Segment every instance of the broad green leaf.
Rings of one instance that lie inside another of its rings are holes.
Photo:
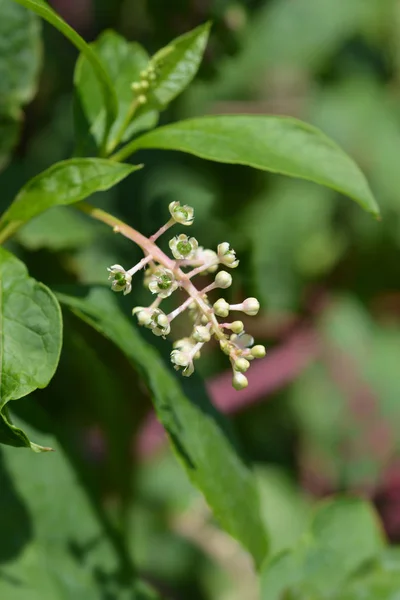
[[[107,112],[107,122],[109,128],[117,113],[117,100],[114,88],[111,79],[93,50],[78,33],[63,20],[49,5],[45,0],[15,0],[13,1],[29,9],[47,21],[57,29],[74,44],[79,51],[83,53],[92,66],[100,84]]]
[[[104,159],[95,159],[83,158],[63,161],[55,164],[48,169],[29,181],[20,191],[11,205],[0,219],[0,238],[2,232],[14,232],[23,224],[51,207],[75,203],[84,199],[96,192],[108,190],[140,167],[117,163]]]
[[[121,160],[141,148],[151,148],[183,151],[205,159],[224,163],[241,164],[272,172],[308,180],[326,186],[350,197],[375,216],[379,216],[379,209],[363,174],[351,158],[346,154],[329,138],[317,129],[301,121],[288,117],[237,115],[221,115],[190,119],[159,128],[134,140],[114,156],[115,160]]]
[[[46,387],[54,374],[59,360],[62,340],[62,326],[61,313],[57,300],[46,286],[29,277],[25,265],[6,250],[0,247],[0,425],[0,442],[16,446],[30,446],[35,450],[41,450],[36,445],[31,444],[23,432],[13,426],[8,417],[6,404],[10,401],[19,399],[37,389]]]
[[[79,212],[63,206],[57,206],[48,210],[26,223],[16,234],[16,238],[19,243],[29,250],[35,251],[44,248],[54,252],[79,248],[87,245],[93,240],[95,232],[95,224],[84,218]]]
[[[144,341],[131,323],[119,310],[117,302],[107,290],[93,289],[87,297],[73,297],[58,293],[59,301],[71,308],[73,312],[117,345],[137,368],[149,387],[158,417],[163,424],[176,452],[193,483],[201,490],[221,525],[250,551],[258,565],[266,555],[267,547],[266,536],[259,512],[258,497],[253,474],[238,456],[222,425],[222,419],[197,385],[196,397],[188,398],[182,391],[177,381],[162,363],[155,349]]]
[[[13,110],[12,112],[8,111],[3,113],[0,112],[0,170],[2,170],[6,165],[9,159],[10,154],[18,142],[21,126],[21,114],[19,110]]]
[[[32,436],[40,436],[57,451],[40,457],[4,447],[0,452],[0,536],[2,541],[0,553],[0,597],[9,600],[65,600],[111,598],[118,600],[155,600],[159,597],[135,578],[129,556],[123,553],[123,547],[116,532],[111,535],[111,526],[94,509],[76,473],[70,464],[56,438],[42,433],[23,423],[23,427]]]
[[[317,510],[310,527],[294,548],[273,557],[265,563],[261,577],[262,600],[280,600],[287,595],[296,593],[296,599],[301,600],[330,597],[339,590],[352,575],[364,564],[378,556],[383,546],[383,536],[376,516],[371,505],[363,500],[351,497],[324,501]]]
[[[22,114],[20,108],[32,99],[35,92],[41,60],[40,22],[36,15],[16,4],[11,0],[0,0],[0,95],[0,170],[4,167],[7,162],[9,155],[18,141]]]
[[[200,65],[208,40],[210,28],[210,23],[206,23],[170,42],[167,46],[159,50],[152,58],[150,63],[155,69],[156,78],[154,83],[146,93],[147,99],[145,106],[146,111],[151,109],[162,110],[186,88],[195,76]]]
[[[11,0],[0,0],[0,12],[1,16],[0,25],[0,107],[16,108],[21,106],[31,100],[35,92],[42,57],[40,33],[40,23],[36,16]]]
[[[118,102],[118,110],[111,129],[108,145],[111,150],[121,141],[128,141],[134,133],[156,125],[158,118],[157,112],[153,111],[140,118],[140,123],[135,120],[131,123],[133,115],[131,111],[134,100],[131,84],[140,77],[140,72],[148,65],[149,57],[145,50],[137,43],[128,42],[125,38],[112,31],[105,31],[91,46],[101,62],[113,84]],[[74,78],[75,88],[75,123],[78,136],[78,151],[84,152],[86,148],[90,149],[90,139],[97,149],[101,146],[106,130],[106,107],[100,93],[99,82],[91,64],[85,54],[81,54],[77,62]]]

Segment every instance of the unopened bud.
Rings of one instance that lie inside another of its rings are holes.
[[[244,329],[244,325],[242,321],[235,321],[231,323],[230,328],[233,333],[238,334],[242,333]]]
[[[232,382],[232,386],[238,391],[243,389],[247,387],[248,385],[248,381],[245,375],[237,371],[234,374]]]
[[[213,306],[214,312],[215,312],[217,316],[226,318],[229,314],[229,304],[222,298],[221,298],[215,302]]]
[[[258,311],[259,311],[260,307],[259,301],[255,298],[254,297],[250,297],[245,300],[242,304],[242,309],[244,313],[250,316],[254,316],[257,315]]]
[[[250,362],[244,358],[240,356],[234,363],[234,369],[242,373],[246,372],[249,368],[250,366]]]
[[[215,278],[215,283],[219,288],[226,289],[230,287],[232,283],[232,277],[228,272],[224,271],[219,271],[221,272],[218,272]]]
[[[266,354],[266,350],[264,346],[262,345],[256,345],[251,349],[251,353],[254,358],[263,358]]]

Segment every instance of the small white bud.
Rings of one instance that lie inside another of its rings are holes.
[[[142,94],[138,96],[137,99],[138,104],[143,105],[147,103],[147,97],[144,95]]]
[[[232,386],[238,391],[243,389],[247,387],[248,385],[248,381],[245,375],[237,371],[234,374],[232,382]]]
[[[226,289],[230,287],[232,283],[232,276],[227,272],[225,271],[221,271],[216,275],[215,279],[215,283],[219,288]]]
[[[263,358],[266,354],[266,350],[264,346],[262,345],[256,345],[251,349],[251,353],[254,358]]]
[[[221,298],[215,302],[213,306],[214,312],[215,312],[217,316],[226,318],[229,314],[229,305],[226,301],[225,299]]]
[[[142,80],[140,84],[140,88],[141,90],[146,91],[149,89],[149,85],[150,85],[148,81],[146,80]]]
[[[231,323],[230,328],[233,333],[238,334],[242,333],[244,330],[244,325],[242,321],[235,321]]]
[[[131,89],[136,92],[140,91],[142,89],[141,84],[140,82],[133,82],[131,85]]]
[[[250,362],[244,358],[240,356],[234,363],[234,369],[242,373],[246,372],[249,368],[250,366]]]
[[[259,302],[256,298],[252,297],[250,297],[245,300],[242,304],[242,309],[244,313],[250,316],[255,316],[259,312],[260,306]]]
[[[196,326],[193,331],[192,338],[197,342],[202,342],[204,343],[210,341],[211,337],[211,335],[208,327],[202,326]]]

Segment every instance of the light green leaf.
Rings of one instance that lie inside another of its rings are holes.
[[[47,21],[57,29],[74,44],[79,51],[83,53],[92,66],[100,84],[107,112],[107,123],[109,128],[116,117],[118,104],[114,88],[111,79],[94,51],[76,31],[71,27],[43,0],[14,0],[14,1],[37,14]]]
[[[161,111],[186,88],[197,73],[207,44],[211,23],[206,23],[172,41],[169,45],[159,50],[151,59],[151,64],[155,69],[157,79],[146,94],[147,100],[144,110],[156,109]]]
[[[29,181],[20,191],[8,210],[3,214],[0,220],[0,240],[2,231],[6,235],[14,232],[23,224],[48,209],[55,206],[73,204],[86,198],[95,192],[108,190],[140,167],[117,163],[104,159],[96,159],[82,158],[62,161],[53,165],[48,169]]]
[[[19,243],[29,250],[34,251],[41,249],[46,249],[55,252],[80,248],[89,244],[95,236],[95,224],[85,219],[79,212],[67,207],[61,206],[51,208],[33,219],[24,225],[16,234],[16,238]]]
[[[375,216],[379,215],[379,209],[363,174],[351,158],[346,154],[329,138],[317,129],[301,121],[286,117],[238,115],[224,115],[190,119],[159,128],[134,140],[114,156],[115,160],[122,160],[137,150],[144,148],[151,148],[183,151],[205,159],[224,163],[241,164],[272,172],[308,180],[331,188],[350,197]]]
[[[17,446],[29,446],[36,451],[41,449],[31,444],[23,432],[12,426],[7,413],[6,404],[11,400],[22,398],[36,389],[46,387],[54,374],[59,360],[62,340],[62,326],[61,313],[57,300],[46,286],[29,277],[24,264],[4,249],[0,247],[0,425],[0,442]]]
[[[0,597],[9,600],[97,600],[108,597],[117,600],[155,600],[159,597],[145,585],[135,579],[128,555],[123,554],[123,546],[116,532],[110,536],[111,528],[95,511],[76,473],[68,461],[61,446],[53,436],[46,435],[23,423],[23,427],[32,436],[40,436],[57,451],[40,457],[30,453],[23,453],[4,447],[0,452],[0,527],[2,534],[2,542],[0,554]]]
[[[327,597],[340,590],[347,580],[364,564],[378,556],[383,547],[383,536],[377,517],[369,503],[357,498],[348,498],[325,501],[317,509],[310,528],[292,550],[287,550],[267,561],[262,572],[261,584],[262,590],[262,600],[280,600],[286,594],[296,593],[296,600],[306,600],[310,598]]]
[[[129,42],[115,32],[111,31],[106,31],[90,46],[97,55],[113,84],[118,103],[118,110],[112,126],[108,144],[110,148],[116,146],[118,141],[128,141],[134,133],[156,125],[158,118],[157,112],[152,111],[136,125],[136,120],[130,125],[133,113],[131,113],[134,100],[131,84],[140,77],[140,72],[148,65],[149,57],[145,50],[137,43]],[[75,88],[75,123],[78,136],[78,151],[82,153],[90,149],[93,144],[98,150],[103,141],[107,124],[106,119],[106,107],[100,93],[99,82],[91,64],[83,52],[77,61],[74,78]]]
[[[193,483],[201,490],[221,525],[251,553],[258,565],[265,557],[267,549],[266,535],[259,513],[258,496],[253,475],[239,457],[224,430],[222,418],[208,401],[200,386],[196,386],[196,397],[188,398],[182,391],[175,377],[168,371],[153,347],[146,343],[136,331],[133,325],[119,310],[117,302],[107,290],[93,289],[86,298],[58,294],[60,301],[71,308],[73,312],[117,345],[126,355],[144,378],[150,390],[158,417],[165,427],[175,450]]]

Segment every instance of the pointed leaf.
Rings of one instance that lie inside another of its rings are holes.
[[[151,64],[155,67],[156,77],[154,84],[150,84],[150,90],[146,93],[147,99],[145,110],[155,109],[162,110],[188,86],[196,74],[200,65],[208,40],[211,23],[206,23],[170,42],[167,46],[159,50],[151,59]]]
[[[202,391],[201,386],[197,386],[198,397],[188,398],[182,391],[177,381],[163,364],[154,348],[145,342],[137,332],[132,324],[119,310],[117,302],[107,290],[94,288],[86,298],[58,294],[59,299],[77,315],[117,345],[126,355],[144,378],[150,390],[158,417],[163,424],[177,454],[193,483],[201,490],[222,526],[250,552],[258,565],[264,559],[267,549],[266,535],[259,513],[259,503],[254,476],[237,454],[224,429],[222,418]]]
[[[86,198],[95,192],[108,190],[140,167],[117,163],[104,159],[95,159],[83,158],[63,161],[55,164],[29,181],[21,190],[9,208],[2,216],[0,220],[0,232],[5,230],[14,232],[23,224],[52,206],[73,204]]]
[[[0,247],[0,442],[16,446],[30,446],[35,450],[41,450],[36,445],[32,445],[24,433],[13,426],[8,417],[6,405],[9,401],[21,398],[38,388],[46,387],[54,374],[59,360],[62,338],[62,329],[61,312],[56,298],[46,286],[29,277],[24,264],[4,249]]]
[[[366,180],[364,176],[353,160],[330,139],[317,129],[301,121],[292,118],[271,116],[225,115],[197,118],[179,122],[159,128],[136,139],[115,155],[115,160],[121,160],[135,151],[144,148],[151,148],[183,151],[205,159],[224,163],[241,164],[272,172],[308,180],[326,186],[350,197],[375,216],[379,215],[379,209]]]

